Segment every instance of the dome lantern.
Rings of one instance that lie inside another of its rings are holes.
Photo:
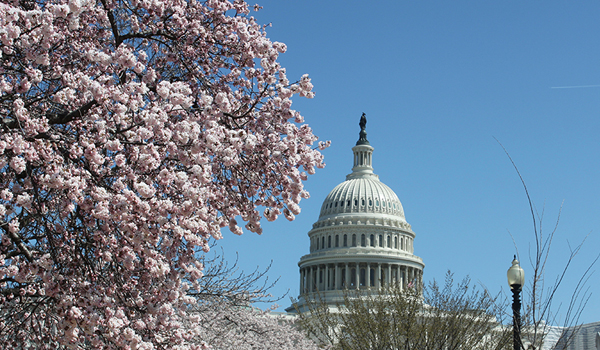
[[[352,170],[352,173],[346,176],[347,180],[358,178],[373,177],[378,179],[378,175],[373,173],[372,160],[372,156],[374,148],[372,147],[367,139],[366,126],[367,120],[364,112],[361,117],[359,125],[361,128],[359,135],[359,139],[356,144],[352,149],[354,154],[354,162]]]

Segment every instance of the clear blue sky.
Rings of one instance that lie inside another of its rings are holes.
[[[596,1],[299,1],[259,1],[264,9],[255,14],[260,23],[273,23],[267,34],[272,40],[286,43],[289,49],[280,59],[291,79],[309,73],[317,92],[314,100],[296,99],[294,105],[321,139],[333,141],[325,153],[327,166],[305,183],[312,198],[301,202],[302,212],[293,223],[281,217],[276,223],[265,223],[262,237],[248,232],[239,238],[227,231],[220,243],[232,260],[238,250],[242,268],[248,271],[273,263],[268,276],[281,279],[273,293],[299,295],[298,259],[309,251],[307,232],[317,219],[323,199],[352,169],[352,147],[358,138],[360,113],[368,114],[367,136],[375,148],[374,167],[381,180],[395,191],[403,204],[407,219],[416,234],[415,253],[425,261],[424,280],[442,280],[448,268],[459,278],[467,275],[493,292],[503,290],[508,295],[506,272],[516,251],[509,231],[515,239],[526,274],[532,275],[528,255],[534,244],[532,222],[524,190],[513,167],[494,137],[506,147],[521,171],[538,211],[545,210],[544,232],[551,233],[563,200],[564,204],[548,267],[547,284],[552,283],[566,261],[568,250],[590,234],[554,304],[568,303],[572,288],[580,275],[600,251],[600,87],[560,88],[555,87],[600,85],[600,2]],[[581,322],[600,321],[600,264],[587,285],[593,293]],[[279,302],[287,308],[289,299]]]

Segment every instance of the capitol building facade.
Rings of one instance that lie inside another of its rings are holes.
[[[310,252],[301,258],[298,264],[300,273],[300,295],[296,307],[302,311],[308,299],[318,292],[321,300],[333,307],[338,303],[343,301],[343,289],[365,290],[370,289],[374,291],[390,283],[398,284],[403,288],[421,283],[424,265],[422,259],[414,254],[414,245],[415,235],[405,217],[403,207],[398,197],[388,186],[381,182],[373,170],[373,148],[367,139],[366,120],[363,113],[360,124],[361,128],[359,139],[353,149],[353,163],[352,172],[328,194],[322,205],[319,218],[308,233],[310,244]],[[294,306],[285,309],[291,313],[298,312]]]

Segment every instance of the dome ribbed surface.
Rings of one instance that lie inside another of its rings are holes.
[[[374,213],[385,214],[399,217],[405,222],[405,218],[403,208],[398,196],[385,184],[373,177],[366,178],[358,178],[346,180],[335,187],[324,200],[319,219],[333,214],[356,213]]]

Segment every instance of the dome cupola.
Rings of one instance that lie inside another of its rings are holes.
[[[364,113],[359,124],[361,128],[358,141],[352,149],[354,157],[352,172],[346,176],[346,180],[335,187],[326,197],[322,206],[319,219],[315,225],[337,216],[344,215],[364,216],[366,214],[374,218],[397,221],[406,224],[403,207],[397,195],[386,185],[379,180],[379,176],[374,173],[372,164],[374,148],[370,145],[366,135],[366,117]]]

